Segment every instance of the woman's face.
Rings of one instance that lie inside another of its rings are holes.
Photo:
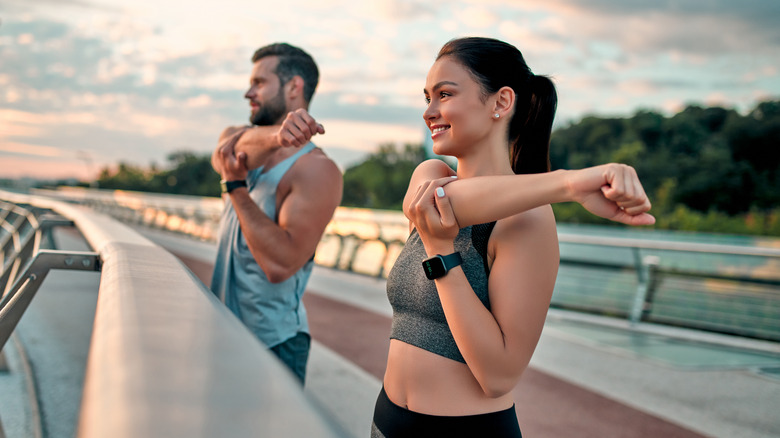
[[[428,73],[424,93],[428,106],[423,115],[425,121],[431,132],[434,153],[441,155],[461,156],[466,154],[487,137],[494,125],[492,120],[493,110],[489,105],[490,99],[485,102],[481,100],[482,93],[480,85],[473,79],[467,69],[450,57],[446,56],[436,61]]]

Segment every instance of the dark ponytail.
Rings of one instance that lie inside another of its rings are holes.
[[[451,40],[443,46],[438,55],[437,60],[445,56],[450,56],[468,69],[474,78],[482,87],[484,99],[498,91],[501,87],[510,86],[516,94],[514,113],[510,122],[508,136],[510,143],[509,158],[515,174],[542,173],[550,170],[549,150],[550,136],[557,104],[557,94],[553,83],[548,77],[534,75],[526,63],[520,51],[510,44],[490,38],[468,37]]]
[[[516,174],[541,173],[550,171],[549,146],[552,126],[557,106],[557,94],[553,83],[548,77],[533,75],[529,82],[529,91],[527,100],[523,101],[518,100],[515,106],[516,110],[510,124],[509,136],[511,143],[511,162],[513,170]]]

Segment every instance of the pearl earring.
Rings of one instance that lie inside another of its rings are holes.
[[[495,113],[494,116],[494,118],[498,119],[500,116],[498,113]]]

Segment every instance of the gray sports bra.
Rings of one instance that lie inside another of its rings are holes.
[[[390,337],[453,360],[465,363],[449,328],[434,281],[427,279],[423,271],[422,262],[427,256],[419,234],[413,230],[389,274],[387,282],[387,295],[393,310],[392,327]],[[463,259],[462,268],[472,288],[485,307],[489,310],[487,252],[487,243],[495,222],[461,228],[454,242],[455,250],[460,252]]]

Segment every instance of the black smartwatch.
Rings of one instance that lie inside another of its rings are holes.
[[[451,269],[462,264],[462,258],[459,252],[454,252],[454,253],[444,256],[438,254],[424,260],[422,263],[425,274],[428,279],[432,280],[443,277]]]
[[[246,180],[235,180],[229,181],[221,180],[220,182],[222,193],[229,193],[235,189],[241,187],[247,187],[247,183]]]

